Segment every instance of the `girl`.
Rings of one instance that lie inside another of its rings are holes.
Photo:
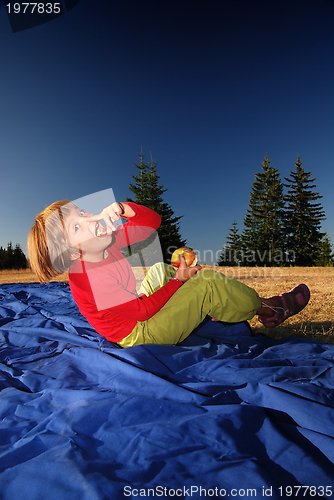
[[[71,291],[80,311],[97,332],[123,347],[139,344],[176,344],[182,341],[208,316],[224,322],[234,323],[252,319],[257,314],[261,322],[268,327],[277,326],[287,318],[301,311],[309,301],[310,293],[306,285],[300,284],[288,293],[268,298],[260,298],[256,291],[234,279],[212,270],[202,270],[200,266],[188,267],[183,257],[177,271],[163,263],[151,266],[138,292],[136,292],[136,281],[130,265],[120,250],[145,239],[158,229],[161,221],[160,216],[149,208],[133,203],[113,203],[97,215],[86,213],[71,202],[59,201],[49,206],[38,215],[28,237],[28,249],[30,265],[41,282],[47,282],[61,273],[68,271]],[[121,218],[127,219],[126,223],[115,228],[113,223]],[[105,220],[106,228],[102,227],[99,220]]]

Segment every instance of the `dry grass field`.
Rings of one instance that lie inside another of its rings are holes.
[[[289,290],[299,283],[304,282],[311,290],[311,298],[307,307],[297,316],[290,318],[279,327],[272,329],[266,329],[254,318],[250,323],[255,334],[262,334],[272,338],[284,338],[290,336],[295,336],[334,344],[334,267],[328,267],[300,268],[296,267],[288,268],[253,268],[221,267],[223,268],[213,268],[229,277],[233,277],[253,288],[263,297],[268,297]],[[10,271],[0,271],[0,284],[7,283],[22,283],[37,282],[36,276],[29,270],[14,270]],[[134,269],[138,282],[142,279],[143,274],[141,269]],[[68,278],[66,274],[59,276],[56,281],[68,283]],[[210,268],[208,265],[203,268]]]
[[[38,282],[36,275],[29,269],[22,269],[18,270],[0,270],[0,284],[21,283],[27,283]],[[63,274],[53,281],[68,283],[68,278],[67,274]]]

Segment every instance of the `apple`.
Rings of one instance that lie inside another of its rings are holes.
[[[96,235],[97,237],[101,237],[103,235],[104,237],[107,233],[107,227],[103,227],[99,225],[97,225],[96,228]]]
[[[192,267],[196,265],[198,261],[198,258],[196,254],[191,247],[183,247],[174,251],[171,258],[171,265],[174,267],[178,268],[180,265],[180,255],[183,255],[185,259],[187,266]]]

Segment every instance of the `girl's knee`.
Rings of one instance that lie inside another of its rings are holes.
[[[157,271],[168,271],[171,269],[173,269],[172,266],[169,265],[163,262],[157,262],[150,267],[150,272],[152,269],[152,271],[156,270]]]
[[[164,276],[168,279],[172,277],[174,277],[176,271],[175,270],[172,266],[167,264],[163,262],[158,262],[151,266],[148,272],[149,275],[162,277]]]
[[[226,283],[232,279],[225,276],[225,275],[216,271],[209,269],[204,269],[196,274],[194,277],[205,281],[220,280],[218,281],[225,280]]]

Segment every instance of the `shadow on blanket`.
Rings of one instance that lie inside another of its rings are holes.
[[[21,284],[0,286],[1,390],[0,405],[0,497],[6,500],[65,500],[112,499],[134,497],[221,498],[226,495],[241,498],[250,496],[279,498],[298,495],[304,498],[331,497],[334,480],[334,383],[333,370],[334,346],[292,338],[278,341],[252,336],[248,324],[226,325],[216,322],[205,322],[182,344],[175,346],[137,346],[123,350],[101,338],[80,314],[72,299],[68,286],[59,282],[47,285]]]

